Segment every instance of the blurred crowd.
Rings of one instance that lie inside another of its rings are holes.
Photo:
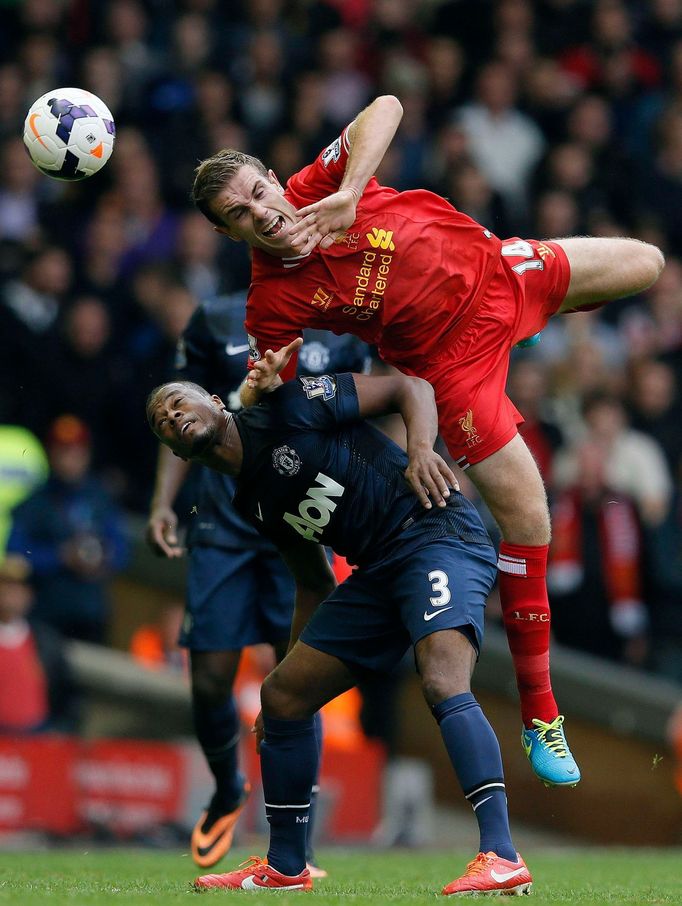
[[[121,512],[147,512],[157,449],[144,419],[144,398],[171,373],[176,342],[199,300],[245,290],[250,276],[247,248],[218,236],[188,200],[197,161],[223,147],[237,147],[263,157],[283,181],[313,158],[373,97],[386,92],[400,97],[404,118],[377,178],[399,189],[430,187],[500,236],[632,235],[658,244],[668,257],[663,276],[647,294],[551,323],[537,346],[514,354],[508,392],[526,419],[523,433],[537,458],[550,491],[554,529],[549,578],[556,638],[569,645],[682,680],[682,52],[682,0],[169,0],[3,0],[0,45],[0,499],[5,512],[24,497],[8,542],[13,552],[43,551],[32,563],[39,613],[67,634],[98,641],[106,639],[106,585],[128,560]],[[101,174],[78,184],[42,177],[25,154],[21,136],[27,108],[43,92],[69,84],[89,89],[105,101],[117,121],[114,157]],[[33,451],[37,437],[50,460]]]

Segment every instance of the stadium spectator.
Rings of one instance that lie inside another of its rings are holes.
[[[48,424],[44,403],[44,389],[50,385],[50,364],[54,358],[59,344],[58,317],[72,278],[72,264],[67,252],[57,246],[41,246],[34,251],[27,252],[21,272],[16,279],[5,282],[0,292],[0,333],[3,339],[3,354],[0,358],[0,383],[5,420],[25,425],[41,435]]]
[[[627,496],[635,502],[642,522],[649,528],[656,528],[667,516],[673,489],[671,477],[662,449],[654,439],[629,427],[624,404],[617,396],[598,391],[586,398],[583,407],[583,415],[590,440],[601,450],[604,472],[604,483],[609,489]],[[577,484],[582,471],[581,452],[582,440],[558,452],[555,462],[555,479],[558,486],[565,487]]]
[[[544,150],[545,142],[541,132],[531,119],[518,109],[518,78],[508,65],[500,62],[492,62],[483,67],[477,78],[474,102],[463,105],[455,114],[468,138],[471,155],[493,188],[500,193],[507,207],[514,231],[525,227],[528,210],[530,177]]]
[[[534,457],[546,486],[551,489],[554,453],[561,447],[563,439],[561,431],[547,416],[543,409],[548,393],[548,376],[546,367],[539,361],[528,358],[517,357],[511,366],[507,388],[510,398],[523,417],[523,424],[519,426],[519,431]]]
[[[647,581],[649,587],[653,642],[651,654],[651,667],[657,672],[682,685],[682,609],[680,603],[682,592],[682,474],[678,468],[676,475],[676,487],[674,496],[666,518],[648,538],[649,559]]]
[[[574,483],[557,494],[551,508],[553,531],[548,563],[548,587],[552,609],[552,628],[558,642],[604,657],[642,667],[648,654],[650,618],[644,598],[644,550],[641,525],[634,500],[608,483],[609,470],[603,447],[591,437],[580,442],[574,453],[576,468]]]
[[[675,374],[670,365],[663,361],[645,359],[633,363],[630,370],[629,391],[629,420],[633,429],[651,437],[659,444],[665,456],[671,475],[679,475],[682,467],[682,447],[680,435],[681,411]]]
[[[16,63],[3,62],[0,66],[0,141],[17,138],[20,134],[22,124],[26,114],[24,107],[25,100],[22,82],[22,71]]]
[[[41,444],[34,434],[20,425],[0,424],[0,563],[4,554],[11,527],[11,513],[17,506],[47,479],[49,470],[47,457]]]
[[[69,637],[103,644],[107,639],[109,619],[109,585],[112,578],[125,567],[128,559],[128,545],[121,514],[101,484],[90,471],[91,441],[89,429],[75,416],[65,415],[53,421],[46,442],[51,473],[47,482],[14,510],[12,528],[7,549],[28,558],[31,567],[36,596],[32,615]]]
[[[28,157],[23,143],[17,134],[4,144],[0,166],[0,240],[35,245],[39,238],[38,199],[36,189],[40,176]]]
[[[120,466],[124,452],[121,448],[120,433],[134,413],[123,401],[129,397],[135,382],[130,361],[116,350],[110,312],[101,299],[96,296],[85,295],[74,298],[63,315],[62,323],[61,342],[51,365],[53,369],[53,380],[46,392],[48,413],[51,418],[56,418],[62,412],[67,411],[76,416],[90,428],[92,443],[92,468],[121,494],[125,489],[127,480]]]
[[[57,732],[77,732],[79,720],[79,694],[65,652],[64,641],[54,629],[37,621],[27,621],[33,600],[33,593],[29,580],[31,570],[28,560],[16,554],[9,554],[0,563],[0,733],[13,735],[46,731]]]

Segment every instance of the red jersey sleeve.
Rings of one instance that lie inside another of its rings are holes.
[[[347,126],[337,138],[319,154],[315,161],[292,176],[286,186],[286,196],[297,208],[312,203],[337,191],[344,175],[350,150],[350,145]]]
[[[245,327],[247,331],[249,346],[249,354],[247,368],[251,369],[254,363],[261,359],[267,349],[276,351],[285,346],[297,337],[302,335],[301,331],[292,330],[290,334],[285,333],[286,327],[280,331],[257,328],[251,324],[247,316]],[[283,381],[287,381],[295,377],[298,356],[296,352],[280,374]]]

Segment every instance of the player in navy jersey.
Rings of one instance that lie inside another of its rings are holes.
[[[230,503],[235,487],[231,477],[198,467],[192,477],[192,513],[189,517],[187,544],[189,552],[186,613],[180,644],[190,649],[193,716],[198,740],[217,784],[210,803],[198,819],[192,834],[192,855],[197,864],[205,868],[212,866],[229,851],[237,819],[249,793],[238,763],[239,718],[233,694],[233,685],[243,647],[263,642],[273,644],[278,660],[284,655],[288,643],[293,609],[294,587],[289,573],[273,546],[241,518]],[[197,307],[177,347],[176,377],[194,381],[221,395],[229,409],[239,408],[238,388],[243,379],[249,347],[243,329],[245,294],[237,294],[208,301]],[[156,552],[167,557],[180,557],[184,552],[177,538],[178,518],[173,504],[188,474],[188,465],[161,448],[148,526],[148,540]],[[337,337],[325,331],[309,331],[299,356],[306,373],[322,373],[328,370],[368,370],[369,350],[365,343],[351,336]],[[313,863],[313,853],[308,852],[313,872],[322,873]]]
[[[157,437],[177,456],[198,462],[236,478],[235,508],[278,547],[297,584],[291,651],[264,682],[261,693],[262,715],[261,770],[270,837],[267,860],[255,859],[237,871],[197,878],[195,888],[311,889],[305,854],[310,797],[319,759],[313,717],[320,707],[352,686],[364,675],[390,670],[412,644],[426,700],[431,707],[464,794],[473,807],[480,829],[480,851],[462,876],[444,887],[445,894],[527,892],[533,879],[511,840],[501,757],[497,739],[470,690],[470,677],[482,642],[484,606],[496,575],[496,553],[474,506],[456,491],[457,483],[447,464],[433,450],[438,425],[433,390],[426,381],[398,374],[382,377],[334,374],[299,378],[264,396],[257,406],[231,414],[219,398],[190,382],[174,382],[155,389],[147,401],[147,418]],[[407,430],[407,454],[362,419],[399,411]],[[329,545],[358,568],[337,588],[322,546]]]

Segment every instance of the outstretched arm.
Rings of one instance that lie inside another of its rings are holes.
[[[327,248],[349,228],[355,220],[357,204],[368,182],[380,164],[394,136],[402,117],[403,109],[398,99],[390,94],[377,98],[361,112],[349,127],[347,134],[350,145],[349,155],[344,175],[337,192],[313,204],[299,210],[300,220],[289,233],[292,241],[309,236],[309,249],[318,244],[323,248]]]
[[[405,476],[424,508],[431,508],[433,502],[443,508],[450,493],[449,488],[458,489],[458,483],[449,466],[433,449],[438,433],[438,419],[433,388],[428,382],[419,378],[397,373],[385,376],[353,375],[358,399],[360,417],[367,418],[398,412],[405,423],[407,436],[407,451],[409,462]]]

